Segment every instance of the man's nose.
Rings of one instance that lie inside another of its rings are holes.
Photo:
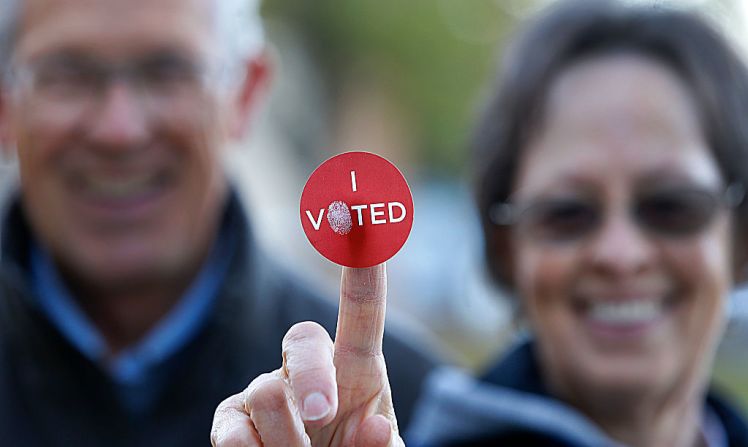
[[[605,275],[622,278],[642,272],[650,267],[654,259],[656,248],[655,243],[625,211],[620,211],[607,216],[598,232],[589,243],[589,251],[590,261],[596,270]]]
[[[115,79],[102,93],[98,107],[94,108],[89,120],[89,137],[97,146],[119,151],[135,147],[146,140],[148,133],[148,117],[143,98],[140,93],[136,91],[124,80]]]

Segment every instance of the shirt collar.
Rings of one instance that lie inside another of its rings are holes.
[[[53,324],[83,355],[104,368],[115,382],[125,386],[144,382],[155,369],[192,339],[207,320],[227,272],[234,249],[234,233],[227,225],[223,225],[207,259],[185,294],[169,313],[140,341],[112,358],[109,354],[104,338],[100,332],[77,304],[61,279],[49,253],[35,242],[31,251],[31,275],[37,303],[41,310]]]

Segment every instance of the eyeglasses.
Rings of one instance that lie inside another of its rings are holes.
[[[183,55],[172,52],[163,52],[153,54],[130,63],[116,64],[102,62],[86,56],[64,54],[48,57],[27,66],[18,67],[11,72],[11,80],[19,82],[36,99],[44,103],[74,107],[88,106],[95,103],[103,98],[111,84],[117,81],[126,82],[148,104],[161,106],[170,105],[197,97],[206,84],[208,72],[205,68]]]
[[[643,193],[630,205],[630,216],[639,227],[651,235],[667,238],[683,238],[698,234],[706,229],[721,207],[733,208],[738,206],[744,198],[744,190],[741,185],[733,184],[722,193],[715,192],[694,187],[670,188]],[[519,235],[535,241],[547,243],[568,243],[578,241],[591,235],[602,226],[605,216],[604,204],[584,198],[549,198],[524,203],[499,203],[490,208],[490,217],[494,224],[514,227]]]

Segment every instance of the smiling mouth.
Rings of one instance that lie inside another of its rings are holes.
[[[73,185],[76,191],[82,194],[84,198],[97,202],[113,204],[135,201],[158,194],[166,188],[170,181],[170,176],[162,171],[120,176],[111,176],[98,174],[92,175],[82,175],[76,176]]]
[[[586,295],[586,299],[579,299],[575,301],[575,308],[578,315],[582,316],[590,327],[608,334],[623,335],[629,335],[642,334],[647,330],[654,327],[672,313],[677,303],[673,293],[658,293],[628,293],[616,295],[607,294],[592,294]]]
[[[587,312],[587,316],[592,322],[609,325],[617,325],[624,326],[645,324],[659,319],[665,314],[666,310],[665,303],[661,300],[639,299],[630,299],[632,300],[610,301],[597,302],[591,305]]]

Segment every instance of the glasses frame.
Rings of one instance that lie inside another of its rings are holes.
[[[55,98],[48,96],[37,90],[35,84],[40,76],[37,65],[42,64],[24,64],[13,61],[7,69],[2,72],[2,80],[6,87],[18,93],[24,92],[47,104],[57,106],[68,106],[72,108],[88,110],[101,103],[107,92],[117,83],[124,83],[143,104],[157,104],[148,107],[163,108],[166,103],[175,103],[179,101],[175,98],[168,98],[165,93],[166,89],[154,89],[138,78],[148,78],[140,72],[146,70],[135,61],[123,62],[116,63],[97,60],[92,60],[90,65],[98,70],[98,74],[103,77],[96,85],[92,85],[86,94],[77,98]],[[191,97],[197,98],[208,91],[212,86],[216,86],[226,81],[228,68],[218,60],[201,62],[189,61],[194,69],[194,91]]]
[[[511,227],[516,225],[520,221],[520,217],[531,205],[518,203],[509,201],[503,202],[495,202],[489,209],[489,220],[494,226],[501,227]],[[734,209],[740,206],[745,199],[746,191],[742,184],[736,182],[728,185],[722,193],[717,195],[718,199],[718,204],[729,209]]]

